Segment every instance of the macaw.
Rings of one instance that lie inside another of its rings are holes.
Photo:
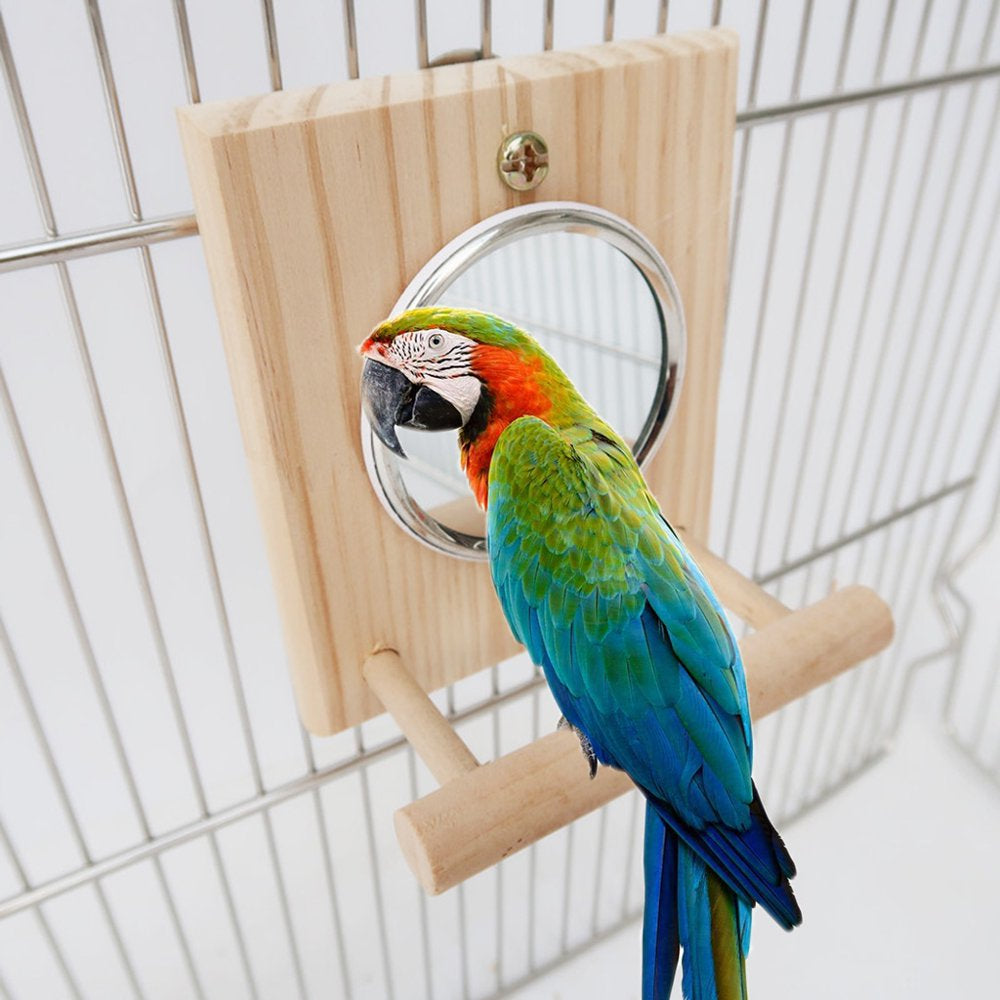
[[[378,326],[363,343],[362,399],[371,427],[388,449],[405,458],[394,428],[458,429],[460,460],[476,498],[486,512],[488,554],[493,583],[510,628],[542,670],[565,721],[577,732],[593,773],[599,763],[626,771],[645,798],[642,1000],[667,1000],[681,953],[684,996],[694,1000],[745,998],[751,910],[757,901],[787,930],[802,922],[790,884],[795,865],[767,816],[751,777],[752,737],[746,686],[739,650],[723,612],[699,568],[659,509],[627,444],[586,402],[566,375],[529,334],[493,314],[433,306],[406,311]]]

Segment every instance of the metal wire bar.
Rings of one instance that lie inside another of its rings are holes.
[[[555,0],[545,0],[543,20],[543,51],[551,50],[553,46],[554,22],[554,4]]]
[[[792,386],[799,346],[803,338],[800,334],[806,299],[809,287],[821,206],[825,195],[836,120],[836,114],[828,116],[821,160],[821,167],[814,198],[807,244],[791,333],[791,344],[785,364],[785,369],[778,407],[779,414],[786,412]],[[757,531],[757,539],[752,565],[752,575],[759,575],[768,515],[770,511],[780,450],[779,443],[781,424],[776,421],[771,436],[770,444],[765,453],[771,455]],[[845,23],[836,72],[834,88],[839,90],[842,86],[851,45],[856,12],[857,0],[852,0]],[[794,522],[790,517],[786,524],[783,552],[789,548]],[[766,313],[766,302],[762,298],[762,307],[759,323],[763,324]],[[791,123],[785,138],[791,143]],[[779,188],[778,198],[782,198],[783,188]]]
[[[363,751],[348,759],[330,767],[313,771],[233,805],[204,816],[156,838],[155,842],[146,842],[94,862],[93,866],[57,878],[34,888],[27,894],[0,901],[0,919],[27,907],[70,890],[94,878],[98,878],[232,824],[264,809],[268,809],[402,749],[407,744],[400,735]],[[473,704],[462,710],[449,712],[449,720],[456,724],[477,717],[498,705],[518,698],[540,688],[544,683],[542,676],[537,673],[533,678],[504,692],[495,698],[489,697]]]
[[[261,811],[270,865],[275,877],[282,922],[289,945],[297,994],[304,1000],[308,995],[299,945],[292,918],[287,889],[278,853],[271,815],[267,808]]]
[[[641,910],[635,909],[609,927],[579,944],[560,952],[551,960],[533,968],[525,975],[508,984],[501,990],[483,999],[485,1000],[503,1000],[512,996],[529,984],[569,963],[591,948],[607,940],[636,922],[641,918]]]
[[[970,630],[974,614],[972,605],[955,583],[955,579],[975,556],[982,550],[990,536],[1000,508],[1000,490],[997,490],[993,511],[980,535],[957,557],[943,559],[935,576],[933,592],[940,616],[953,641],[954,648],[962,655],[964,639]],[[969,497],[965,496],[958,515],[952,523],[944,550],[947,554],[954,551],[958,527],[963,521]],[[957,680],[957,657],[947,687],[944,706],[944,716],[949,719],[953,711]],[[964,614],[964,620],[961,626],[957,625],[951,612],[943,597],[945,591],[959,604]],[[991,434],[995,434],[1000,418],[1000,392],[996,392],[992,416],[988,425]],[[1000,282],[996,282],[991,307],[993,316],[1000,307]],[[990,330],[988,322],[979,341],[980,347],[984,349]],[[974,381],[974,372],[966,382],[970,389]]]
[[[941,652],[957,649],[959,653],[970,623],[968,616],[961,629],[955,627],[948,614],[940,592],[988,536],[989,527],[963,555],[953,560],[948,555],[954,548],[955,535],[964,517],[971,493],[966,493],[962,499],[959,511],[953,519],[944,545],[932,588],[932,595],[951,640]],[[985,252],[1000,220],[1000,187],[990,214],[991,224],[986,236],[977,271],[977,279],[970,292],[963,323],[958,326],[960,342],[964,343],[970,325],[970,319],[982,277]],[[1000,417],[1000,392],[995,397],[994,407],[978,447],[973,467],[981,468],[985,459],[986,451]],[[995,316],[1000,303],[1000,282],[996,282],[990,307],[972,357],[981,357],[985,350],[991,327],[989,317]],[[950,447],[945,453],[948,471],[954,463],[955,447],[962,424],[959,420]],[[890,736],[897,731],[902,718],[903,702],[901,698],[889,727]],[[952,705],[954,676],[953,672],[945,697],[944,714],[948,717]],[[921,483],[925,482],[932,464],[933,452],[928,449],[921,475]],[[965,386],[966,394],[970,393],[978,371],[973,365]],[[953,382],[957,365],[953,362],[947,377],[949,387]],[[964,232],[956,255],[964,254],[967,241]],[[912,604],[908,609],[904,619],[907,626],[912,617],[913,609]],[[994,511],[1000,510],[1000,491],[997,492]],[[908,536],[905,548],[907,555],[912,548]],[[933,523],[935,529],[940,516],[937,512]],[[970,617],[972,608],[966,603]],[[938,657],[935,652],[927,660]],[[908,670],[911,674],[915,666],[911,665]],[[996,109],[1000,102],[998,93]]]
[[[743,193],[746,182],[746,175],[753,135],[753,131],[746,131],[740,149],[739,163],[736,173],[736,180],[732,213],[733,218],[729,250],[728,269],[727,274],[731,277],[727,287],[727,301],[726,305],[727,329],[732,287],[731,279],[741,230],[743,211]],[[749,110],[755,106],[759,83],[761,60],[769,6],[769,0],[761,0],[756,28],[749,84],[747,106]],[[666,2],[661,7],[662,32],[666,30],[667,15]]]
[[[874,105],[869,105],[865,120],[860,150],[852,187],[846,225],[840,249],[831,303],[828,310],[828,319],[810,405],[789,518],[789,530],[794,525],[801,498],[806,456],[814,431],[819,397],[818,386],[832,339],[833,326],[839,304],[850,243],[853,236],[854,222],[870,145],[874,115]],[[880,43],[874,74],[876,85],[882,79],[895,12],[895,0],[890,0],[883,23]],[[831,684],[826,686],[815,746],[821,747],[831,717],[835,686]],[[811,552],[820,552],[819,540],[826,498],[829,494],[829,478],[822,493],[821,513],[816,517]],[[834,438],[838,443],[844,424],[851,382],[845,382]],[[805,787],[812,787],[819,753],[812,756]],[[853,352],[855,357],[860,344],[860,328],[856,328]],[[782,557],[783,564],[789,565],[787,559],[789,531]],[[808,570],[803,585],[803,591],[808,591],[811,575]],[[780,717],[775,738],[776,746],[780,741]],[[837,454],[837,443],[830,452],[831,456]],[[812,566],[815,560],[808,559],[805,565]]]
[[[385,903],[380,872],[371,801],[368,767],[363,765],[360,770],[361,794],[370,864],[370,870],[376,908],[378,938],[383,960],[382,967],[386,996],[390,1000],[394,1000],[396,994],[392,971],[391,954],[389,946],[385,908]],[[361,727],[354,729],[356,753],[361,756],[365,750]]]
[[[940,91],[928,135],[916,196],[912,210],[903,252],[897,272],[889,315],[874,370],[883,370],[895,321],[895,306],[909,259],[909,252],[922,211],[924,194],[930,167],[937,144],[944,94]],[[898,127],[896,145],[887,188],[890,194],[885,200],[880,218],[875,247],[862,302],[861,313],[857,325],[860,332],[866,325],[874,285],[875,263],[879,258],[886,229],[886,223],[895,191],[895,181],[911,106],[911,96],[903,98]],[[859,694],[870,688],[877,671],[873,664],[865,670],[856,670],[850,678],[843,708],[844,720],[855,718],[854,708]],[[842,508],[838,533],[844,533],[860,467],[862,448],[856,451]],[[956,14],[948,50],[948,66],[953,63],[965,15],[967,2],[963,0]],[[915,73],[923,50],[931,6],[929,2],[925,7],[911,71]],[[870,425],[880,381],[873,378],[865,406],[864,426]],[[877,469],[870,494],[872,499],[869,506],[871,510],[878,494],[882,472]],[[868,540],[863,538],[857,553],[857,564],[861,564]],[[849,769],[858,754],[844,762]],[[879,584],[884,566],[884,558],[879,566]],[[834,567],[839,554],[834,553]],[[901,380],[908,374],[908,365]],[[863,703],[861,715],[866,713]],[[834,754],[831,764],[838,758]]]
[[[926,91],[946,88],[992,77],[1000,74],[1000,64],[995,62],[962,70],[954,70],[939,74],[921,77],[913,77],[901,82],[848,91],[838,94],[751,109],[738,113],[736,118],[737,128],[748,128],[761,123],[805,116],[828,110],[842,109],[853,105],[870,103],[900,96],[910,96]]]
[[[657,14],[656,31],[661,34],[667,31],[669,0],[659,0]]]
[[[206,512],[165,323],[159,291],[148,247],[142,246],[140,252],[143,272],[163,359],[169,394],[185,465],[186,476],[198,525],[200,541],[223,643],[225,657],[253,782],[258,796],[265,790],[259,759],[253,737],[245,693],[239,671],[231,625],[223,594],[217,561],[208,525]],[[140,221],[142,213],[140,199],[98,1],[88,0],[89,21],[124,187],[133,220]],[[286,886],[278,855],[270,812],[265,809],[262,814],[268,853],[275,877],[281,913],[290,950],[299,995],[304,998],[307,992],[300,951],[291,915]],[[281,73],[271,0],[264,0],[263,5],[272,83],[276,90],[281,87]],[[207,805],[201,792],[202,808],[207,813]]]
[[[560,953],[565,954],[568,950],[571,890],[572,880],[572,870],[576,824],[570,824],[566,829],[566,849],[564,858],[561,926],[559,947]]]
[[[23,151],[27,163],[29,176],[40,211],[45,232],[50,237],[56,236],[56,227],[51,202],[23,95],[3,17],[0,10],[0,63]]]
[[[631,889],[632,873],[634,867],[635,847],[638,837],[638,827],[640,807],[640,796],[636,793],[629,795],[632,799],[627,850],[620,911],[623,917],[628,912],[628,901]]]
[[[195,996],[200,1000],[205,1000],[206,996],[203,983],[194,958],[190,942],[179,913],[173,893],[168,885],[161,856],[154,856],[151,860],[155,875],[160,887],[168,913],[170,922],[177,937],[186,971],[191,981]]]
[[[173,0],[173,5],[179,45],[183,63],[186,89],[189,103],[199,103],[201,99],[195,59],[186,4],[186,0]]]
[[[83,621],[79,605],[24,438],[2,369],[0,369],[0,401],[51,561],[81,654],[111,743],[115,758],[124,780],[127,794],[145,840],[151,842],[152,834],[138,788],[96,659],[92,643]],[[25,710],[81,854],[89,867],[94,861],[69,799],[67,791],[3,623],[0,618],[0,645],[4,648]],[[173,926],[197,995],[203,995],[187,936],[178,917],[173,897],[168,888],[162,867],[156,858],[154,870],[167,904]]]
[[[459,933],[459,973],[463,1000],[470,1000],[470,980],[467,917],[467,903],[465,885],[464,881],[458,887],[458,896],[457,900]]]
[[[127,142],[123,141],[125,133],[123,116],[112,69],[98,0],[85,0],[92,39],[95,48],[106,106],[116,140],[115,147],[130,213],[134,221],[141,219],[138,190]]]
[[[876,106],[869,105],[866,112],[858,158],[850,194],[845,227],[838,254],[832,294],[819,359],[816,365],[804,435],[797,464],[788,525],[794,525],[801,502],[808,456],[816,426],[821,381],[826,365],[833,337],[833,331],[840,304],[849,249],[853,237],[855,220],[869,153]],[[890,0],[883,24],[875,71],[875,82],[880,81],[885,67],[895,10],[895,0]],[[838,419],[838,436],[845,411],[850,384],[845,382]],[[781,556],[782,564],[788,563],[791,532],[786,537]],[[813,538],[813,549],[817,547],[821,517],[818,516]],[[831,115],[831,131],[837,116],[836,109]],[[861,332],[856,329],[854,352]],[[835,446],[831,454],[837,453]]]
[[[481,0],[481,41],[480,48],[481,58],[488,59],[493,57],[492,44],[492,0]]]
[[[189,213],[175,215],[99,228],[75,234],[52,236],[46,239],[0,248],[0,273],[87,257],[197,235],[198,231],[195,217]]]
[[[941,512],[939,508],[929,512],[933,517],[922,544],[916,545],[913,537],[916,521],[910,526],[904,543],[895,581],[890,588],[884,582],[887,555],[892,529],[883,546],[882,555],[877,565],[875,588],[886,594],[891,606],[897,609],[898,620],[907,634],[921,589],[921,583]],[[866,668],[864,677],[852,680],[847,692],[844,709],[844,723],[842,731],[849,735],[842,741],[843,767],[849,772],[866,749],[874,745],[871,740],[861,741],[866,731],[866,721],[877,706],[871,704],[881,676],[890,679],[899,661],[898,653],[894,658],[884,654]],[[910,559],[915,549],[920,552],[916,572],[907,573]],[[908,601],[902,601],[903,586],[907,579],[914,580]],[[854,711],[856,697],[861,691],[860,710]],[[859,552],[858,561],[864,556]],[[856,747],[852,741],[859,741]]]
[[[898,655],[889,663],[869,672],[858,732],[872,737],[868,720],[877,720],[875,697],[886,694],[899,661]],[[935,329],[934,338],[939,338],[944,328],[945,318],[949,313],[959,267],[966,257],[969,235],[979,197],[972,196],[969,202],[953,258],[947,290],[942,302],[940,320]],[[1000,117],[1000,90],[994,102],[988,141],[984,143],[975,181],[971,187],[974,192],[982,192],[987,168],[995,143],[997,122]],[[978,92],[975,85],[967,103],[956,149],[956,154],[945,200],[945,211],[949,208],[961,154],[964,148]],[[945,392],[942,398],[947,400],[947,390],[953,383],[969,332],[969,327],[959,325],[957,329],[956,344],[951,353],[951,360],[944,380]],[[898,503],[919,425],[914,421],[907,443],[903,449],[904,465],[897,482],[893,503]],[[928,288],[940,243],[945,219],[943,213],[936,229],[933,252],[923,279],[923,288]],[[926,450],[918,491],[923,489],[933,462],[936,440]],[[929,385],[935,358],[930,353],[918,385]],[[884,570],[889,540],[886,535],[879,567],[879,580]],[[910,540],[913,528],[912,524],[903,547],[908,559],[912,546]],[[989,25],[994,24],[999,4],[994,0]],[[922,315],[925,298],[923,294],[915,314]],[[984,52],[991,33],[989,29],[984,33],[983,48]],[[901,394],[897,392],[894,408],[901,404]],[[937,525],[939,511],[932,522]],[[902,570],[897,590],[902,580]],[[1000,207],[999,198],[995,207]]]
[[[603,23],[603,39],[606,43],[612,41],[614,37],[615,15],[615,0],[605,0]]]
[[[744,407],[745,418],[741,423],[736,462],[729,502],[729,513],[722,551],[723,558],[728,558],[732,550],[733,534],[736,522],[737,499],[742,485],[748,435],[754,406],[761,344],[770,294],[772,273],[784,205],[785,184],[794,134],[794,122],[789,122],[785,128],[776,184],[776,192],[770,224],[763,279],[748,376],[748,387]],[[792,99],[797,100],[800,92],[814,0],[806,0],[801,23],[791,86]]]
[[[63,950],[58,943],[43,909],[37,906],[33,911],[37,922],[68,989],[76,1000],[83,1000],[83,994],[75,975],[68,965]],[[3,822],[0,820],[0,845],[22,886],[28,886],[27,875],[12,845]]]
[[[544,321],[518,315],[509,309],[504,309],[504,314],[510,321],[529,329],[534,333],[551,336],[567,342],[592,349],[600,353],[627,360],[654,371],[658,371],[660,364],[659,358],[613,343],[573,331],[583,328],[566,329]],[[470,301],[468,306],[486,311],[498,309],[496,305],[482,302]]]
[[[74,234],[0,247],[0,273],[62,261],[67,261],[197,235],[196,217],[188,212],[174,215],[111,226],[100,227]],[[803,116],[827,110],[838,110],[858,104],[872,104],[888,98],[988,79],[1000,75],[1000,63],[992,63],[981,67],[840,94],[835,97],[810,100],[738,112],[736,119],[737,127],[747,130],[744,147],[755,125]],[[741,199],[745,181],[744,155],[741,149],[734,206],[734,241],[737,234]],[[349,72],[353,79],[355,70],[349,62]],[[546,51],[552,47],[548,40]]]
[[[154,843],[124,747],[68,575],[6,385],[2,380],[0,393],[39,519],[102,715],[138,819],[146,839],[144,847]],[[79,351],[116,497],[147,612],[152,606],[154,641],[162,657],[166,652],[142,558],[123,487],[87,348],[74,292],[65,264],[58,263],[56,269]],[[199,800],[203,816],[207,816],[207,808],[169,661],[161,658],[169,697],[196,795]],[[251,991],[257,996],[241,931],[237,922],[230,889],[222,868],[217,846],[213,840],[212,845]],[[9,49],[2,49],[5,72],[16,109],[24,105],[16,99],[20,92]],[[54,219],[43,175],[38,175],[34,187],[44,200],[39,205],[46,223]],[[197,987],[198,981],[186,934],[178,921],[175,930]],[[161,867],[157,863],[156,872],[172,915],[177,913]],[[25,148],[35,149],[29,121],[18,119]],[[95,881],[102,866],[102,861],[92,862],[82,872],[93,872]],[[14,900],[31,900],[33,890]],[[28,157],[30,163],[38,163],[36,155]],[[0,904],[0,917],[6,908]]]
[[[606,842],[606,833],[608,814],[608,808],[605,804],[599,812],[599,825],[596,854],[597,858],[594,868],[594,879],[591,918],[591,934],[596,934],[599,924],[600,909]]]
[[[940,513],[939,509],[931,512],[932,516],[924,544],[915,545],[913,536],[914,526],[910,526],[902,547],[903,555],[899,562],[896,580],[889,592],[892,606],[904,608],[898,619],[908,632],[922,588],[921,583],[936,532]],[[899,652],[893,657],[883,655],[868,671],[865,681],[865,692],[860,711],[854,715],[853,738],[858,739],[867,734],[870,742],[872,736],[866,723],[875,708],[870,702],[875,693],[880,676],[884,675],[888,684],[900,661]],[[850,768],[859,755],[846,740],[846,766]],[[907,579],[913,579],[909,600],[902,602],[903,586]],[[919,553],[916,572],[907,573],[911,556],[915,550]],[[878,571],[878,587],[883,588],[885,559],[884,553]],[[887,541],[883,551],[889,546]],[[874,738],[879,738],[876,731]]]
[[[23,709],[52,781],[73,840],[81,856],[87,864],[91,864],[93,860],[47,736],[27,685],[17,656],[2,618],[0,618],[0,645],[8,664]],[[94,881],[94,887],[100,908],[104,916],[118,956],[135,995],[143,998],[144,992],[139,983],[134,967],[109,906],[103,887],[99,881]],[[9,840],[5,836],[5,847],[25,888],[30,884],[16,852]]]
[[[360,77],[359,69],[358,48],[355,5],[354,0],[342,0],[348,75],[350,79],[356,79]]]
[[[279,52],[273,0],[261,0],[261,5],[264,28],[270,86],[273,91],[281,90],[283,86],[281,65]]]
[[[987,725],[996,694],[1000,687],[1000,670],[994,670],[981,699],[976,719],[971,728],[971,736],[968,742],[969,749],[974,753],[979,753],[986,749],[981,746],[986,734]],[[996,649],[988,662],[994,663],[1000,663],[1000,635],[997,636]],[[998,491],[998,499],[1000,499],[1000,491]]]
[[[885,188],[888,195],[883,199],[860,308],[859,317],[855,325],[855,331],[848,370],[857,370],[862,339],[861,334],[866,324],[872,296],[876,266],[884,239],[903,147],[910,107],[910,100],[905,98],[897,125],[893,150]],[[846,380],[830,455],[839,455],[847,410],[854,384],[853,380]],[[830,496],[835,463],[831,461],[828,465],[814,530],[813,547],[817,545],[827,509],[827,502]],[[923,51],[932,3],[926,0],[910,69],[916,71]],[[869,395],[863,425],[870,423],[874,396],[874,390]],[[841,519],[841,532],[845,527],[847,504],[845,500],[844,515]],[[933,149],[933,144],[928,142],[928,149]],[[887,339],[883,337],[883,351]],[[846,495],[849,500],[851,495],[849,490]]]
[[[990,517],[981,533],[960,555],[950,558],[946,554],[954,551],[959,528],[964,520],[970,498],[968,494],[964,497],[960,508],[950,527],[943,549],[945,555],[935,575],[934,593],[939,614],[958,649],[949,677],[944,700],[944,717],[949,720],[953,713],[958,681],[958,667],[973,616],[971,604],[955,584],[955,579],[965,566],[982,550],[991,534],[991,526],[1000,514],[1000,491],[998,489]],[[980,465],[985,457],[985,443],[993,437],[1000,422],[1000,390],[995,394],[991,415],[987,423],[987,432],[982,439],[976,461]],[[965,613],[965,620],[961,626],[956,624],[943,597],[945,590],[960,604]],[[1000,308],[1000,279],[995,282],[988,317],[995,316]],[[980,357],[991,331],[990,320],[986,319],[979,342]],[[965,386],[967,394],[972,389],[978,370],[973,367]],[[901,713],[897,712],[894,729],[899,725]],[[947,454],[954,455],[954,447]]]
[[[892,340],[902,288],[907,274],[914,238],[922,216],[928,180],[938,146],[938,135],[944,109],[945,90],[938,90],[927,144],[916,189],[917,195],[910,216],[891,296],[876,370],[883,371],[889,345]],[[922,316],[930,285],[929,278],[940,249],[941,238],[954,192],[954,182],[960,166],[973,103],[971,99],[967,104],[961,135],[953,156],[950,175],[941,204],[927,274],[919,295],[916,316]],[[906,350],[901,372],[896,383],[896,390],[870,495],[867,515],[870,519],[874,514],[900,408],[903,390],[909,380],[910,367],[916,350]],[[962,0],[957,12],[948,55],[948,66],[953,62],[967,10],[968,0]],[[858,448],[850,475],[848,495],[853,494],[864,449]],[[882,385],[882,380],[873,379],[868,412],[872,412],[870,403]],[[840,519],[843,532],[849,512],[849,505],[845,504]],[[908,112],[910,96],[904,98]],[[868,279],[870,288],[875,268]]]
[[[317,830],[321,839],[320,851],[322,856],[324,876],[331,913],[335,945],[341,977],[341,986],[345,1000],[352,1000],[352,988],[343,933],[343,924],[333,864],[332,848],[326,814],[322,802],[319,788],[314,786],[311,793]],[[311,739],[304,727],[300,724],[299,729],[309,774],[315,776],[317,769]]]
[[[828,782],[819,786],[815,793],[806,798],[793,810],[778,816],[776,821],[782,825],[797,821],[819,807],[828,802],[849,785],[865,774],[870,772],[884,759],[888,752],[888,747],[884,746],[878,748],[851,772],[832,776]]]
[[[416,36],[418,64],[421,69],[426,68],[430,66],[428,36],[428,24],[426,0],[416,0]]]
[[[138,788],[96,659],[93,646],[83,620],[79,605],[26,444],[3,371],[0,368],[0,401],[28,490],[45,543],[84,663],[95,694],[101,716],[106,725],[115,759],[123,778],[129,800],[143,833],[148,839],[151,834]],[[93,860],[68,798],[57,763],[51,753],[45,753],[48,746],[41,724],[4,628],[0,622],[0,643],[8,654],[14,679],[23,696],[26,713],[45,756],[49,772],[71,823],[74,833],[78,834],[81,853],[89,863]]]
[[[528,969],[534,969],[536,965],[535,943],[536,939],[536,907],[537,863],[537,845],[534,841],[529,847],[528,866],[528,890],[527,894],[528,908],[526,925],[528,941]],[[539,692],[536,688],[531,697],[531,724],[532,740],[538,740],[540,733],[540,701]],[[537,679],[538,672],[536,667],[535,674]]]
[[[954,254],[945,287],[947,291],[942,300],[939,317],[929,343],[939,342],[943,334],[964,253],[975,216],[976,198],[970,197],[957,244],[959,251]],[[957,175],[963,159],[962,155],[980,90],[978,83],[972,86],[962,123],[945,199],[949,207],[954,192]],[[989,138],[984,144],[972,190],[978,192],[983,190],[1000,120],[1000,88],[998,88],[987,133]],[[941,245],[946,213],[942,212],[936,229],[931,256],[923,280],[921,296],[915,315],[922,316],[935,264]],[[965,340],[968,327],[959,326],[958,350],[953,353],[941,400],[946,402]],[[908,446],[903,452],[903,461],[892,500],[892,506],[898,506],[914,449]],[[924,489],[931,464],[929,460],[937,440],[936,433],[928,445],[927,456],[918,485],[918,493]],[[934,357],[931,351],[920,384],[928,386]],[[991,24],[995,21],[1000,3],[994,0],[991,10]],[[898,411],[902,399],[897,391],[893,415]],[[915,421],[909,440],[912,445],[917,425]],[[886,459],[889,437],[888,432],[882,458]]]
[[[343,919],[339,904],[339,898],[333,864],[329,827],[326,811],[323,806],[319,789],[314,787],[312,794],[316,823],[321,836],[324,877],[331,906],[335,945],[340,969],[342,994],[346,1000],[353,1000],[353,990],[348,957],[343,934]],[[310,773],[316,774],[315,764]]]
[[[415,883],[412,887],[418,902],[421,948],[424,971],[425,994],[428,1000],[432,1000],[434,994],[432,974],[432,965],[427,907],[427,897],[420,885]],[[409,785],[411,799],[415,801],[419,795],[417,781],[416,756],[412,746],[408,744],[406,748],[406,756]]]
[[[806,555],[783,564],[767,572],[754,575],[754,581],[763,586],[778,580],[791,573],[804,568],[869,536],[877,533],[898,521],[909,517],[926,507],[934,505],[953,494],[968,489],[976,480],[976,475],[970,474],[887,514],[882,517],[869,522],[860,528],[840,536],[833,542],[810,550]]]
[[[973,290],[982,287],[989,246],[1000,223],[1000,186],[992,208],[988,213],[991,223],[986,231],[981,250],[977,258],[976,276],[972,285]],[[970,328],[976,297],[974,293],[969,296],[959,329],[966,330]],[[956,420],[953,432],[944,454],[951,456],[955,454],[963,424],[962,420]],[[990,332],[990,324],[987,320],[971,357],[976,358],[982,357]],[[928,448],[928,455],[936,453],[942,423],[936,421]],[[968,399],[977,370],[974,364],[971,368],[963,393],[953,398]],[[954,365],[950,370],[941,398],[950,398],[956,370]],[[1000,304],[996,296],[1000,294],[1000,280],[994,284],[997,290],[990,310],[987,315],[996,315]],[[931,463],[926,462],[918,486],[918,492],[925,488]],[[943,308],[939,329],[942,328],[947,310]],[[953,286],[955,279],[954,271],[948,286]],[[967,227],[963,226],[963,243],[966,237]],[[996,99],[1000,103],[1000,91]]]
[[[504,957],[503,953],[504,939],[503,916],[504,907],[503,903],[504,897],[503,887],[505,866],[501,863],[495,867],[496,877],[495,917],[496,923],[496,946],[495,971],[498,988],[502,987],[504,980]],[[491,713],[492,749],[494,761],[501,756],[499,708],[494,708]],[[490,669],[490,697],[495,700],[500,695],[498,665],[494,664]]]
[[[152,833],[124,745],[82,616],[34,469],[2,370],[0,370],[0,400],[50,558],[92,686],[133,811],[146,841],[151,841]],[[27,715],[81,855],[89,867],[94,861],[70,801],[60,772],[2,621],[0,621],[0,643],[4,648]],[[162,869],[157,860],[155,871],[164,894],[178,940],[196,992],[201,995],[200,983],[194,965],[187,936],[176,916],[177,912]],[[98,885],[99,899],[108,916],[116,939],[120,940],[110,916],[102,889]]]

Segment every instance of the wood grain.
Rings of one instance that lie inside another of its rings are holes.
[[[382,650],[371,655],[365,662],[362,672],[365,679],[381,703],[396,721],[404,735],[438,782],[442,784],[478,767],[478,761],[445,717],[408,671],[397,653],[392,650]]]
[[[444,243],[492,213],[533,200],[579,200],[627,217],[657,245],[678,281],[690,334],[686,381],[668,440],[650,468],[650,480],[671,520],[703,538],[708,524],[724,302],[736,68],[735,35],[716,30],[566,52],[443,67],[423,72],[181,109],[180,124],[199,221],[303,720],[314,734],[333,733],[382,711],[360,675],[367,654],[383,645],[397,650],[424,690],[435,689],[517,651],[497,604],[485,565],[460,562],[424,549],[391,522],[372,493],[360,452],[357,343],[387,314],[406,282]],[[499,182],[495,154],[503,135],[522,127],[540,132],[549,143],[551,170],[539,190],[518,195]]]

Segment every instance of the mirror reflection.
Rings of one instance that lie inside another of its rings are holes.
[[[661,318],[654,295],[640,271],[626,255],[601,239],[577,232],[535,233],[492,251],[463,272],[437,301],[445,305],[476,309],[499,314],[530,332],[570,376],[586,399],[633,446],[655,405],[661,366]],[[417,504],[444,525],[471,534],[483,534],[483,516],[475,504],[458,460],[457,432],[428,433],[400,428],[399,439],[410,461],[399,462],[399,472],[408,493]]]

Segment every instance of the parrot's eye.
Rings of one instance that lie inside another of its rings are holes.
[[[442,347],[444,343],[444,336],[440,333],[432,333],[428,339],[428,346],[432,349],[438,349]]]

